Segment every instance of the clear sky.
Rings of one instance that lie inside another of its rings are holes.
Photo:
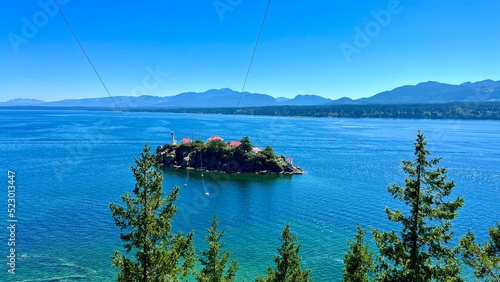
[[[298,94],[315,94],[335,99],[345,96],[353,98],[367,97],[396,87],[430,80],[454,84],[487,79],[500,80],[500,1],[496,0],[403,0],[363,1],[341,0],[294,1],[272,0],[245,91],[270,94],[275,97],[293,97]],[[214,88],[230,88],[241,91],[254,46],[268,0],[173,0],[129,1],[59,0],[61,8],[113,96],[124,95],[133,96],[146,95],[167,96],[189,91],[201,92]],[[0,13],[0,102],[16,98],[31,98],[49,101],[90,97],[107,97],[105,91],[60,15],[53,11],[52,0],[28,1],[3,1]]]

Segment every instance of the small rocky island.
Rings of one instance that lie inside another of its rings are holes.
[[[244,137],[238,141],[225,142],[220,136],[213,136],[208,139],[206,143],[200,140],[193,141],[191,138],[182,138],[181,143],[177,144],[174,133],[171,132],[172,140],[171,144],[160,146],[156,149],[157,162],[160,166],[203,171],[225,173],[279,174],[302,174],[305,172],[300,168],[292,163],[292,158],[287,158],[283,155],[280,156],[276,155],[272,147],[268,146],[262,149],[253,146],[248,137]]]

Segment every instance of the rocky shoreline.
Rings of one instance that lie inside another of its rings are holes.
[[[299,174],[304,174],[305,172],[304,170],[299,167],[294,165],[281,172],[272,172],[265,170],[264,170],[257,172],[250,172],[252,173],[246,172],[247,173],[241,172],[230,172],[222,170],[209,170],[205,168],[199,167],[198,168],[187,166],[183,167],[183,166],[173,164],[165,166],[165,164],[158,161],[157,165],[163,167],[168,167],[176,169],[193,170],[199,172],[217,173],[226,174],[250,174],[248,175],[255,174],[267,175],[280,174],[290,175]]]

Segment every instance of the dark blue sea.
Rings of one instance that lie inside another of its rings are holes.
[[[427,136],[428,148],[434,156],[442,157],[441,165],[448,168],[448,177],[457,183],[453,196],[464,195],[465,203],[453,225],[456,235],[461,237],[470,227],[482,241],[487,237],[487,228],[500,220],[500,123],[496,121],[356,119],[262,117],[155,113],[125,113],[101,111],[31,110],[0,110],[0,196],[1,226],[0,239],[1,281],[115,281],[117,270],[112,268],[110,260],[113,250],[122,248],[118,228],[114,224],[109,208],[110,202],[121,203],[120,196],[133,188],[135,183],[130,167],[145,144],[156,147],[170,142],[170,132],[175,131],[177,141],[184,137],[207,139],[210,135],[218,135],[229,141],[249,136],[254,145],[262,148],[270,144],[277,153],[292,157],[295,164],[306,170],[307,174],[288,177],[237,177],[229,175],[205,174],[204,184],[199,174],[191,173],[188,178],[185,171],[164,171],[164,189],[168,191],[175,185],[182,186],[178,213],[174,220],[174,230],[188,232],[194,229],[197,250],[205,248],[204,241],[210,218],[216,212],[225,231],[223,240],[239,263],[238,280],[252,281],[256,275],[265,276],[267,266],[272,264],[282,229],[288,220],[302,245],[301,252],[304,267],[311,268],[314,281],[340,281],[342,277],[343,254],[359,223],[366,229],[370,227],[385,229],[399,227],[389,223],[384,212],[385,207],[398,208],[404,204],[392,199],[386,188],[392,183],[405,184],[400,160],[413,158],[413,144],[418,128]],[[16,174],[16,229],[15,233],[16,275],[8,274],[9,237],[7,205],[8,169]]]

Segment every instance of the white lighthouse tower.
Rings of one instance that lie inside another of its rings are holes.
[[[171,143],[172,145],[176,145],[177,143],[177,141],[175,139],[175,133],[173,130],[171,133]]]

